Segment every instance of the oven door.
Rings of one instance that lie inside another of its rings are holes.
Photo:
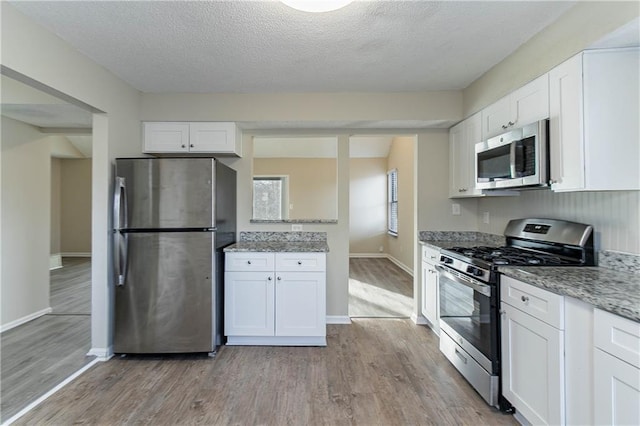
[[[490,374],[499,374],[498,332],[497,286],[487,284],[444,266],[438,264],[440,299],[440,321],[441,329]]]

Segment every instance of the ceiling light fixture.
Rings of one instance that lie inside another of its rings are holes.
[[[281,2],[292,8],[302,11],[309,12],[324,12],[333,11],[341,8],[346,6],[354,0],[281,0]]]

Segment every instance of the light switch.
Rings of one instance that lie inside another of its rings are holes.
[[[303,225],[301,224],[292,224],[292,231],[302,231],[303,229]]]
[[[461,215],[460,204],[456,203],[452,204],[452,215]]]
[[[483,223],[485,224],[489,224],[490,222],[490,213],[488,212],[483,212]]]

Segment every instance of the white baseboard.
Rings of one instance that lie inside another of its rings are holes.
[[[1,333],[38,318],[51,312],[53,308],[49,307],[42,310],[33,313],[18,319],[10,322],[1,326],[0,327],[0,333]]]
[[[90,258],[91,256],[91,252],[65,252],[61,253],[62,258],[63,257],[86,257]]]
[[[414,276],[414,273],[412,269],[411,269],[407,266],[394,257],[390,255],[387,255],[388,259],[397,266],[406,272],[412,277]]]
[[[62,255],[58,253],[59,254],[54,254],[50,255],[50,264],[49,269],[52,270],[62,268]]]
[[[411,320],[417,325],[430,325],[428,321],[421,315],[417,315],[414,313],[412,313],[410,317]]]
[[[110,346],[106,348],[91,348],[87,354],[87,356],[96,356],[99,361],[106,361],[113,357],[113,348],[114,347]]]
[[[61,389],[65,386],[70,383],[94,365],[100,361],[96,359],[92,361],[68,377],[62,382],[46,393],[28,405],[20,411],[5,422],[2,426],[10,425],[16,421],[41,403]]]
[[[327,317],[326,315],[326,323],[329,324],[351,324],[351,319],[348,315],[346,316],[332,316],[328,315]]]
[[[394,257],[388,254],[384,253],[350,253],[348,258],[386,258],[396,265],[413,277],[415,273],[407,266]]]

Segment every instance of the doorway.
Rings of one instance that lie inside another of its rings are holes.
[[[355,135],[350,137],[349,145],[350,155],[349,215],[350,219],[349,264],[349,317],[386,318],[409,318],[413,313],[414,203],[414,155],[417,136],[369,135]]]
[[[91,346],[91,259],[91,221],[91,185],[92,114],[61,99],[43,92],[15,79],[2,75],[2,230],[2,316],[0,365],[2,370],[1,409],[1,423],[6,421],[96,358],[87,354]],[[72,245],[61,246],[62,233]]]

